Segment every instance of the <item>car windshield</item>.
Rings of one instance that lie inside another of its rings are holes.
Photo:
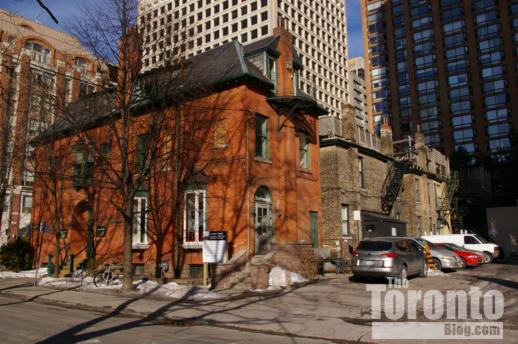
[[[477,239],[483,244],[489,243],[489,241],[482,237],[478,235],[474,235],[475,238]]]
[[[358,247],[358,250],[371,251],[385,251],[390,250],[392,246],[392,242],[380,241],[373,241],[367,240],[369,241],[361,241]]]

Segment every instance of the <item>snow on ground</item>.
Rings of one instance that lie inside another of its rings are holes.
[[[435,276],[433,277],[438,276],[445,277],[449,276],[449,275],[441,271],[437,270],[429,270],[428,275],[429,276]]]
[[[29,270],[16,272],[12,271],[1,271],[0,274],[0,278],[32,278],[36,277],[36,272],[38,278],[42,277],[47,276],[47,268],[40,268],[37,270]]]
[[[150,280],[142,280],[134,282],[134,286],[139,294],[147,294],[151,296],[177,299],[185,297],[189,299],[196,299],[205,300],[216,299],[224,297],[222,294],[210,291],[204,288],[193,286],[182,285],[172,282],[163,284]],[[87,290],[116,290],[121,288],[122,284],[120,280],[115,280],[107,286],[103,285],[96,287],[93,283],[93,278],[88,275],[83,281],[81,286],[81,281],[63,277],[61,278],[45,277],[38,282],[40,286],[63,288],[77,288]]]
[[[269,276],[269,285],[274,288],[283,288],[291,285],[295,283],[300,283],[308,281],[304,277],[297,273],[285,270],[278,266],[276,266],[270,271]]]

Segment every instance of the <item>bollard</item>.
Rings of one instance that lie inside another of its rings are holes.
[[[72,253],[69,257],[69,266],[70,274],[72,275],[74,271],[74,256]]]
[[[50,254],[48,255],[47,270],[47,274],[49,277],[53,276],[52,259],[53,256]]]

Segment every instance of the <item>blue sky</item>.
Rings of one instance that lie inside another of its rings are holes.
[[[33,20],[36,20],[42,23],[66,32],[72,17],[78,13],[80,7],[87,5],[92,0],[46,0],[44,2],[52,11],[60,23],[56,24],[51,20],[47,13],[40,8],[34,0],[2,0],[0,7]],[[363,56],[361,25],[361,19],[360,0],[345,0],[347,7],[348,33],[349,41],[349,57]]]

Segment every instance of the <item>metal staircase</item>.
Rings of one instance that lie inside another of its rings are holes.
[[[458,175],[456,172],[452,172],[451,176],[447,181],[447,185],[443,197],[441,197],[440,203],[437,209],[438,215],[438,220],[442,221],[446,221],[448,216],[450,216],[452,221],[457,218],[454,214],[456,207],[453,206],[455,194],[457,193],[459,186],[459,182]]]
[[[388,173],[383,186],[381,203],[382,201],[382,211],[386,213],[386,214],[390,214],[401,189],[403,182],[403,176],[409,169],[413,165],[412,160],[404,159],[405,160],[394,161],[392,162]]]

